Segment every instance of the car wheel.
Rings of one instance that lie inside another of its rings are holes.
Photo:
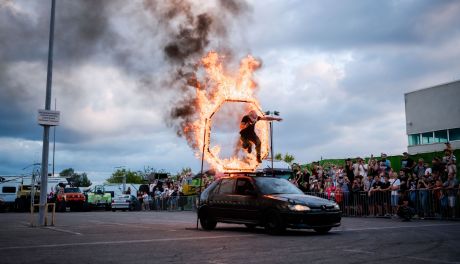
[[[282,234],[285,230],[285,226],[280,215],[277,211],[273,210],[269,210],[265,215],[265,229],[269,235],[277,235]]]
[[[331,229],[331,227],[323,227],[319,228],[316,228],[314,229],[317,233],[324,234],[328,233]]]
[[[253,230],[256,228],[256,225],[252,224],[245,224],[245,225],[248,229]]]
[[[115,212],[117,210],[113,209],[112,208],[112,212]]]
[[[123,212],[127,211],[125,210],[127,209],[122,209]]]
[[[217,222],[208,212],[204,212],[200,217],[200,223],[203,229],[206,230],[212,230],[216,227],[217,223]]]

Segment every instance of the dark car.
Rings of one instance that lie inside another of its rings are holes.
[[[306,195],[294,185],[285,179],[273,177],[259,176],[252,177],[241,175],[220,178],[214,182],[201,194],[198,214],[202,228],[206,230],[213,230],[218,222],[244,224],[249,228],[260,226],[264,227],[269,234],[280,234],[287,228],[298,228],[313,229],[320,233],[328,233],[332,227],[340,226],[341,212],[339,207],[335,202],[312,196]]]

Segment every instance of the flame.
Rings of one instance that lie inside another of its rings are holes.
[[[205,85],[198,83],[196,86],[196,101],[198,113],[196,121],[184,127],[184,132],[193,131],[193,136],[197,150],[196,156],[200,156],[203,149],[205,150],[203,156],[210,166],[220,172],[253,172],[259,164],[256,158],[255,150],[250,155],[248,152],[244,158],[234,157],[222,159],[219,156],[222,148],[218,145],[211,147],[210,145],[212,118],[222,105],[229,102],[242,102],[247,104],[247,109],[257,111],[260,116],[264,116],[259,102],[254,95],[256,84],[252,79],[253,72],[261,66],[260,62],[249,55],[241,60],[239,70],[236,77],[225,73],[222,62],[224,58],[216,52],[209,52],[206,56],[201,59],[200,64],[204,69],[206,74],[206,81]],[[256,123],[256,132],[261,141],[261,157],[264,158],[268,156],[268,122],[260,121]]]

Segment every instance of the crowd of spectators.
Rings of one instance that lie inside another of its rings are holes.
[[[342,165],[330,164],[322,166],[318,163],[312,163],[309,168],[295,170],[295,177],[290,180],[307,194],[311,194],[334,200],[340,205],[345,215],[368,216],[395,216],[401,206],[410,207],[419,218],[430,217],[458,217],[458,199],[460,195],[459,183],[456,178],[457,171],[456,160],[451,147],[447,144],[443,157],[434,157],[430,164],[422,159],[415,161],[404,151],[400,171],[394,170],[390,161],[384,153],[378,158],[372,156],[367,160],[358,157],[353,160],[348,157]]]
[[[348,159],[342,164],[331,164],[321,165],[318,161],[305,168],[298,166],[293,166],[294,174],[289,180],[305,193],[336,201],[340,205],[344,215],[365,216],[395,216],[401,207],[411,208],[412,212],[421,218],[428,217],[459,217],[460,208],[460,192],[459,183],[456,177],[457,173],[456,158],[448,143],[443,157],[435,157],[429,162],[422,159],[415,160],[404,151],[400,166],[393,166],[385,153],[377,157]],[[189,173],[173,179],[169,178],[152,182],[147,188],[141,188],[137,193],[137,197],[141,204],[143,210],[183,210],[186,204],[193,206],[194,202],[184,195],[182,188],[185,182],[193,176]],[[206,188],[214,179],[209,174],[204,174],[202,188]],[[399,171],[392,168],[400,167]]]

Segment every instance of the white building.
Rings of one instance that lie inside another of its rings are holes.
[[[406,129],[408,137],[408,150],[409,154],[422,153],[436,151],[442,151],[445,147],[445,142],[450,142],[454,149],[460,149],[460,80],[453,82],[439,85],[407,93],[405,95]]]

